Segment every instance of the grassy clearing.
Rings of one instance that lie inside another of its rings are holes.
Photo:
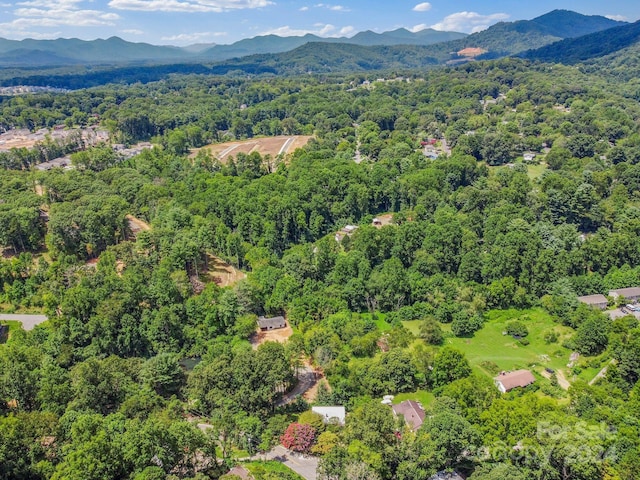
[[[376,312],[375,317],[370,313],[360,313],[361,317],[365,320],[369,320],[373,321],[380,332],[390,331],[393,327],[385,321],[386,315],[380,312]]]
[[[416,401],[422,404],[425,408],[429,405],[434,401],[435,397],[433,393],[425,390],[417,390],[419,391],[408,393],[402,393],[395,395],[394,399],[394,403],[398,403],[407,400],[411,400]]]
[[[294,472],[283,464],[276,461],[268,461],[264,462],[251,462],[242,464],[256,479],[269,478],[280,478],[288,480],[305,480],[301,476]]]
[[[533,180],[539,178],[547,168],[546,164],[545,163],[542,163],[538,164],[533,164],[527,165],[527,172],[530,179]]]
[[[405,328],[411,332],[414,336],[418,337],[419,335],[419,331],[422,320],[412,320],[408,321],[403,321],[402,324]]]
[[[495,369],[502,370],[511,370],[521,368],[534,368],[538,371],[546,367],[563,370],[567,375],[566,365],[569,361],[571,351],[561,345],[564,340],[573,334],[573,330],[554,322],[550,315],[540,308],[524,310],[518,310],[490,311],[487,316],[488,320],[482,329],[471,338],[447,338],[446,343],[464,352],[471,365],[476,369],[493,376]],[[510,336],[503,334],[509,321],[519,320],[527,326],[529,333],[527,337],[530,343],[524,346]],[[551,331],[556,331],[559,340],[555,343],[547,343],[543,337]]]

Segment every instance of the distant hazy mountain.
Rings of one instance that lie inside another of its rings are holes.
[[[0,66],[10,66],[27,67],[42,66],[65,65],[72,65],[81,63],[81,61],[66,57],[59,56],[56,53],[39,50],[31,50],[24,48],[20,48],[4,53],[0,53]]]
[[[199,44],[195,44],[189,45],[185,47],[181,47],[184,51],[192,53],[199,53],[211,48],[215,46],[217,44],[213,43],[197,43]]]
[[[440,31],[425,29],[414,33],[402,28],[390,32],[378,33],[370,31],[361,32],[350,38],[345,37],[335,38],[325,38],[310,34],[299,36],[282,37],[274,35],[260,36],[248,39],[244,39],[229,45],[217,45],[200,53],[199,58],[215,60],[223,60],[256,54],[288,52],[308,43],[330,43],[351,44],[363,46],[420,45],[429,45],[467,37],[465,33]]]
[[[359,33],[351,38],[324,38],[309,34],[303,36],[283,37],[275,35],[260,36],[242,40],[228,45],[206,44],[195,44],[187,47],[157,46],[145,43],[136,43],[128,42],[117,37],[87,41],[76,39],[37,40],[29,39],[19,41],[0,38],[0,66],[37,65],[69,65],[77,63],[106,63],[188,61],[217,61],[263,53],[278,53],[292,50],[309,42],[344,43],[363,45],[427,45],[466,37],[464,33],[438,31],[427,29],[414,33],[403,28],[379,34],[369,31]]]
[[[566,39],[537,49],[524,52],[519,55],[524,58],[546,62],[552,62],[570,64],[581,62],[611,54],[636,44],[640,43],[640,22],[631,23],[575,38]]]
[[[87,41],[76,39],[39,40],[29,39],[18,41],[0,38],[0,55],[7,57],[14,56],[16,51],[26,52],[28,57],[34,60],[45,54],[51,54],[62,59],[69,59],[86,63],[116,63],[142,61],[172,60],[183,59],[186,55],[186,51],[176,47],[156,46],[145,43],[134,43],[125,41],[117,37],[111,37],[105,40],[101,39]]]

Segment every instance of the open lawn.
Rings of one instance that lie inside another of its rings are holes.
[[[409,321],[403,321],[402,324],[405,328],[411,332],[414,336],[418,337],[419,335],[419,329],[422,322],[422,320],[411,320]]]
[[[490,311],[487,316],[488,320],[480,331],[476,332],[473,338],[464,338],[450,337],[446,339],[446,343],[464,352],[473,368],[493,377],[498,371],[524,368],[531,369],[539,373],[546,367],[556,370],[562,370],[566,377],[570,377],[567,365],[571,351],[561,345],[564,340],[573,334],[573,329],[555,323],[551,317],[540,308],[524,310],[516,310]],[[507,322],[517,320],[525,324],[529,332],[527,339],[530,343],[526,347],[510,336],[504,334]],[[558,341],[554,343],[546,343],[544,336],[554,330],[558,335]]]
[[[533,180],[539,178],[547,168],[547,166],[544,162],[539,164],[531,164],[527,165],[527,171],[529,178]]]
[[[302,476],[299,475],[283,464],[277,461],[260,461],[256,462],[251,462],[242,464],[256,479],[273,478],[280,478],[288,480],[304,480]]]
[[[375,320],[373,320],[377,327],[380,332],[390,331],[393,327],[388,323],[387,323],[385,319],[385,315],[381,313],[376,313],[377,316]],[[363,318],[368,319],[372,318],[372,315],[370,313],[361,314]]]
[[[393,402],[394,404],[399,403],[406,400],[411,400],[419,402],[425,409],[434,401],[435,397],[433,393],[425,390],[417,390],[419,391],[408,393],[401,393],[394,396]]]

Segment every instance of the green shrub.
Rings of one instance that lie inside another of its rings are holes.
[[[518,337],[522,338],[527,336],[529,332],[525,324],[519,321],[514,321],[507,323],[506,328],[507,334],[512,335],[510,336]]]

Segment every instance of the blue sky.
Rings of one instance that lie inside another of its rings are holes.
[[[381,32],[403,27],[414,31],[428,27],[437,29],[470,33],[484,29],[496,22],[530,19],[557,8],[563,8],[591,15],[600,15],[633,22],[640,18],[640,4],[637,0],[583,1],[541,0],[533,2],[518,0],[485,1],[475,0],[421,2],[417,0],[328,0],[324,2],[283,0],[0,0],[0,37],[13,39],[34,38],[43,39],[75,37],[88,40],[116,35],[127,40],[159,44],[186,45],[194,43],[212,43],[227,44],[242,39],[271,33],[283,36],[310,33],[326,37],[351,36],[360,31],[369,30]]]

